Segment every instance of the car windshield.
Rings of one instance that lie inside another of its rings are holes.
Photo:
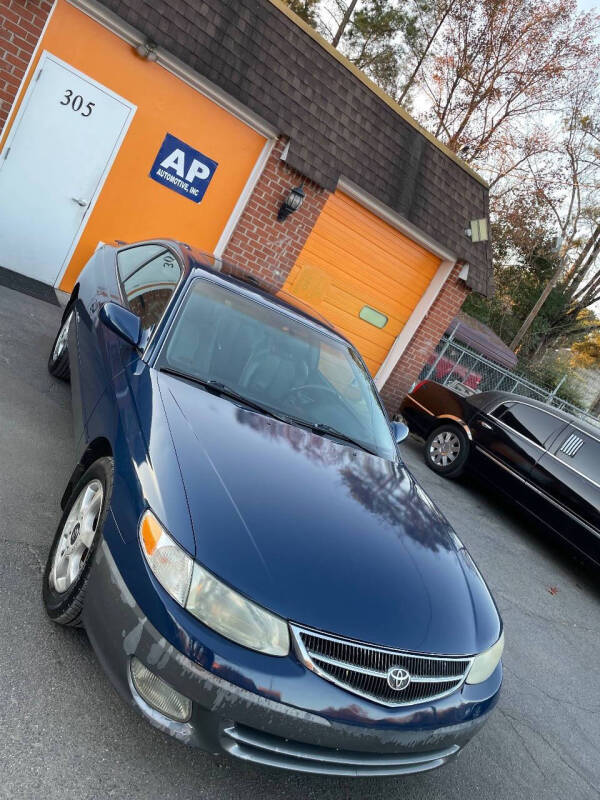
[[[335,337],[293,318],[289,315],[208,279],[194,278],[168,334],[157,364],[157,368],[176,372],[205,384],[210,382],[217,390],[236,394],[276,415],[321,431],[326,435],[351,440],[364,449],[391,460],[395,458],[396,450],[386,418],[379,403],[373,384],[354,348]]]

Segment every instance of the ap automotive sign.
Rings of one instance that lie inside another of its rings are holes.
[[[197,203],[201,201],[218,165],[218,163],[188,145],[171,134],[167,134],[156,157],[150,172],[150,177],[160,183]]]

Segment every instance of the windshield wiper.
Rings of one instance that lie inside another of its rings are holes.
[[[239,402],[246,406],[263,414],[285,422],[289,421],[288,417],[276,413],[271,409],[239,393],[221,382],[214,380],[206,380],[171,368],[161,367],[160,371],[197,384],[211,391]]]
[[[358,440],[353,438],[331,426],[324,423],[306,423],[310,429],[318,433],[324,433],[339,439],[371,454],[376,456],[380,454],[369,448],[363,443]]]
[[[160,371],[197,384],[221,396],[227,397],[263,414],[288,424],[302,426],[318,433],[329,435],[376,456],[380,454],[366,446],[361,442],[324,423],[314,423],[281,413],[276,412],[270,408],[250,399],[219,381],[200,378],[168,367],[161,367]]]

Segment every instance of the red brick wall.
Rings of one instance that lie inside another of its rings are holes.
[[[0,0],[0,131],[6,121],[20,84],[53,4],[51,0]]]
[[[290,190],[304,180],[301,175],[287,166],[280,158],[287,140],[283,136],[276,143],[255,188],[224,252],[224,256],[255,275],[260,280],[275,289],[280,289],[292,268],[324,205],[329,193],[311,181],[304,181],[305,199],[300,209],[292,214],[282,223],[277,220],[278,209]]]
[[[380,392],[389,414],[396,414],[401,401],[408,391],[451,322],[460,309],[469,292],[464,282],[457,279],[462,266],[461,262],[455,266],[437,298]]]

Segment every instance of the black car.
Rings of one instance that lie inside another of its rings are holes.
[[[464,397],[435,382],[423,381],[404,400],[401,411],[410,429],[426,438],[425,461],[431,469],[446,477],[456,477],[468,468],[474,470],[600,566],[600,430],[562,411],[532,399],[505,392],[486,392]]]

